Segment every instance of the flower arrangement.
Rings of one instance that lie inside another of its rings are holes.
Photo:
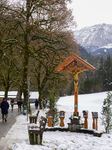
[[[68,118],[71,120],[80,120],[80,116],[76,115],[72,114],[74,115],[70,115],[72,116]]]

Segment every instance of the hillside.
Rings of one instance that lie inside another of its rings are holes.
[[[99,24],[97,25],[96,25],[88,27],[83,28],[79,30],[74,31],[74,34],[76,41],[77,39],[77,43],[84,47],[88,52],[94,55],[98,55],[110,53],[111,55],[112,45],[112,25],[108,24]]]
[[[87,52],[87,51],[83,46],[79,45],[79,47],[80,57],[92,65],[96,68],[98,68],[99,58],[99,56],[93,55]],[[74,53],[76,52],[74,51],[73,51]]]

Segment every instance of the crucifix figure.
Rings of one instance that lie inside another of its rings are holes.
[[[74,91],[75,93],[78,89],[78,84],[79,86],[78,79],[78,75],[85,70],[77,71],[79,72],[71,71],[67,70],[68,72],[74,75]]]
[[[69,57],[69,58],[65,60],[62,64],[57,67],[56,70],[61,72],[62,71],[68,71],[69,73],[74,75],[74,115],[77,115],[78,117],[78,84],[79,86],[78,78],[79,74],[85,70],[93,69],[91,70],[95,71],[96,70],[93,66],[88,63],[78,56],[73,54]]]
[[[74,78],[74,115],[78,115],[78,88],[79,84],[78,79],[78,75],[84,71],[85,69],[77,71],[72,70],[74,71],[69,71],[67,68],[67,71],[71,74],[73,74]]]

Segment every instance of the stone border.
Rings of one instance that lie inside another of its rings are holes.
[[[89,134],[93,134],[94,136],[101,137],[103,133],[98,133],[96,130],[96,132],[93,130],[83,129],[82,129],[75,131],[70,131],[72,132],[80,133]],[[62,127],[58,128],[54,128],[52,127],[50,128],[45,128],[44,132],[45,131],[58,131],[65,132],[63,131],[67,132],[71,130],[68,129],[70,128],[60,128]]]

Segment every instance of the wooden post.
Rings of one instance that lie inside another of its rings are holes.
[[[64,111],[60,111],[60,126],[63,127],[64,127],[64,123],[65,113]]]
[[[60,120],[60,126],[63,127],[64,127],[64,118],[61,117]]]
[[[88,117],[88,111],[84,110],[83,112],[83,116],[85,119],[84,124],[84,128],[87,129],[88,129],[88,119],[87,121]]]
[[[50,109],[47,113],[48,117],[48,126],[51,127],[52,127],[52,123],[53,113],[55,113],[51,110]]]
[[[95,127],[95,118],[93,116],[93,129],[97,129]]]
[[[74,115],[78,115],[78,88],[76,92],[75,91],[74,100]]]
[[[85,129],[88,129],[88,124],[87,117],[85,117],[85,121],[84,126]]]
[[[97,122],[98,120],[96,117],[96,130],[98,130]]]
[[[98,129],[97,125],[98,117],[98,112],[92,112],[93,122],[93,129],[99,130]]]
[[[77,72],[74,76],[74,115],[78,115],[78,75]]]
[[[52,117],[48,117],[48,126],[51,127],[52,127]]]

